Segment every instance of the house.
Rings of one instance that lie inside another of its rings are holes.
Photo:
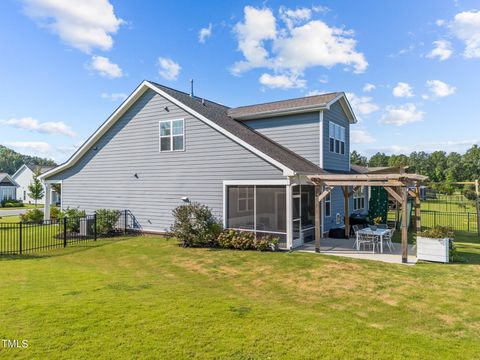
[[[29,204],[35,203],[35,200],[29,196],[29,191],[28,186],[33,182],[35,174],[42,174],[54,168],[53,166],[44,166],[28,164],[24,164],[18,169],[12,177],[16,182],[19,185],[16,191],[16,197],[17,199]],[[50,191],[51,193],[50,198],[52,203],[55,204],[60,201],[59,195],[50,187]],[[37,203],[44,204],[44,197],[37,200]],[[44,193],[47,191],[44,189]]]
[[[63,164],[41,175],[48,190],[54,182],[62,185],[62,207],[80,207],[90,213],[100,208],[129,209],[145,232],[166,232],[172,223],[172,211],[176,206],[189,202],[198,202],[209,206],[223,221],[225,227],[279,236],[281,248],[295,248],[315,238],[315,188],[308,176],[322,174],[357,174],[350,166],[350,126],[356,123],[356,118],[344,93],[340,92],[232,108],[149,81],[144,81],[77,151]],[[368,210],[367,192],[361,187],[356,187],[353,196],[344,197],[344,188],[329,189],[322,201],[321,232],[326,233],[331,228],[344,226],[344,209],[350,209],[354,212],[364,212]],[[50,196],[46,196],[45,217],[49,216]]]
[[[19,185],[16,182],[11,176],[6,173],[0,173],[0,205],[1,207],[1,203],[7,200],[16,200],[16,190]]]

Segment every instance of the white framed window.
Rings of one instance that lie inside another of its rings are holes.
[[[331,215],[331,193],[329,193],[325,198],[324,205],[325,203],[325,217],[330,217]]]
[[[354,203],[353,208],[354,206],[354,210],[360,210],[365,208],[365,196],[364,189],[365,188],[361,187],[356,190],[355,191],[353,195]]]
[[[254,204],[255,190],[254,186],[239,186],[238,188],[237,207],[238,212],[246,212],[253,211],[254,207]]]
[[[159,152],[172,151],[184,151],[185,147],[185,138],[184,119],[176,119],[172,120],[163,120],[159,122]]]
[[[333,122],[329,122],[329,148],[331,152],[343,155],[345,154],[345,127],[339,125]]]

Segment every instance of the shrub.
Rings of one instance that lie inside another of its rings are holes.
[[[85,210],[81,210],[78,208],[67,208],[67,209],[60,213],[60,218],[66,217],[68,218],[67,225],[67,231],[72,232],[79,232],[80,230],[80,218],[82,218],[86,217],[86,213]]]
[[[454,233],[451,227],[437,226],[436,226],[432,228],[418,233],[418,236],[430,238],[448,238],[452,239],[454,237]]]
[[[59,208],[55,206],[52,206],[50,209],[50,219],[53,220],[58,220],[60,217],[61,213]]]
[[[230,229],[226,229],[218,237],[218,241],[219,245],[223,248],[242,250],[256,250],[261,251],[274,250],[279,242],[279,238],[268,234],[262,235],[256,239],[253,232],[242,231],[238,231]]]
[[[102,235],[112,234],[115,230],[116,225],[120,217],[121,212],[117,210],[105,209],[100,209],[96,211],[97,217],[96,223],[97,225],[97,234]]]
[[[14,207],[24,207],[24,205],[22,201],[20,200],[6,200],[2,201],[2,207],[7,207],[5,208]]]
[[[183,247],[208,246],[216,246],[217,242],[217,238],[222,229],[221,225],[207,206],[196,203],[190,203],[192,204],[181,205],[174,209],[173,212],[174,222],[170,230],[170,236],[174,237],[181,243]]]
[[[469,200],[474,201],[477,199],[477,195],[475,191],[476,190],[469,189],[467,189],[463,191],[463,195]]]
[[[42,223],[44,218],[44,214],[42,210],[38,209],[34,209],[28,210],[28,211],[21,215],[21,221],[25,222],[29,222],[38,223],[38,224]]]

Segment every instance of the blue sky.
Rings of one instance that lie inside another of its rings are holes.
[[[352,127],[352,148],[369,155],[377,151],[408,153],[415,150],[462,151],[480,141],[478,101],[480,78],[480,3],[476,1],[339,1],[189,2],[185,1],[149,2],[86,0],[72,6],[73,0],[26,0],[22,1],[3,1],[0,8],[0,143],[25,153],[54,158],[58,162],[64,161],[115,109],[128,94],[145,78],[188,92],[190,79],[195,78],[195,94],[231,106],[236,106],[335,91],[345,91],[361,121]]]

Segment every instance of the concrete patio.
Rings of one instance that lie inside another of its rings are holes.
[[[340,256],[359,259],[379,261],[389,263],[402,264],[401,248],[401,244],[397,243],[393,244],[394,248],[391,253],[386,246],[383,253],[376,252],[374,254],[371,249],[363,250],[358,251],[354,246],[355,239],[342,239],[322,238],[320,253],[329,255]],[[407,265],[412,265],[417,262],[415,245],[408,245],[408,261]],[[304,245],[296,250],[298,251],[315,253],[315,242],[304,243]]]

